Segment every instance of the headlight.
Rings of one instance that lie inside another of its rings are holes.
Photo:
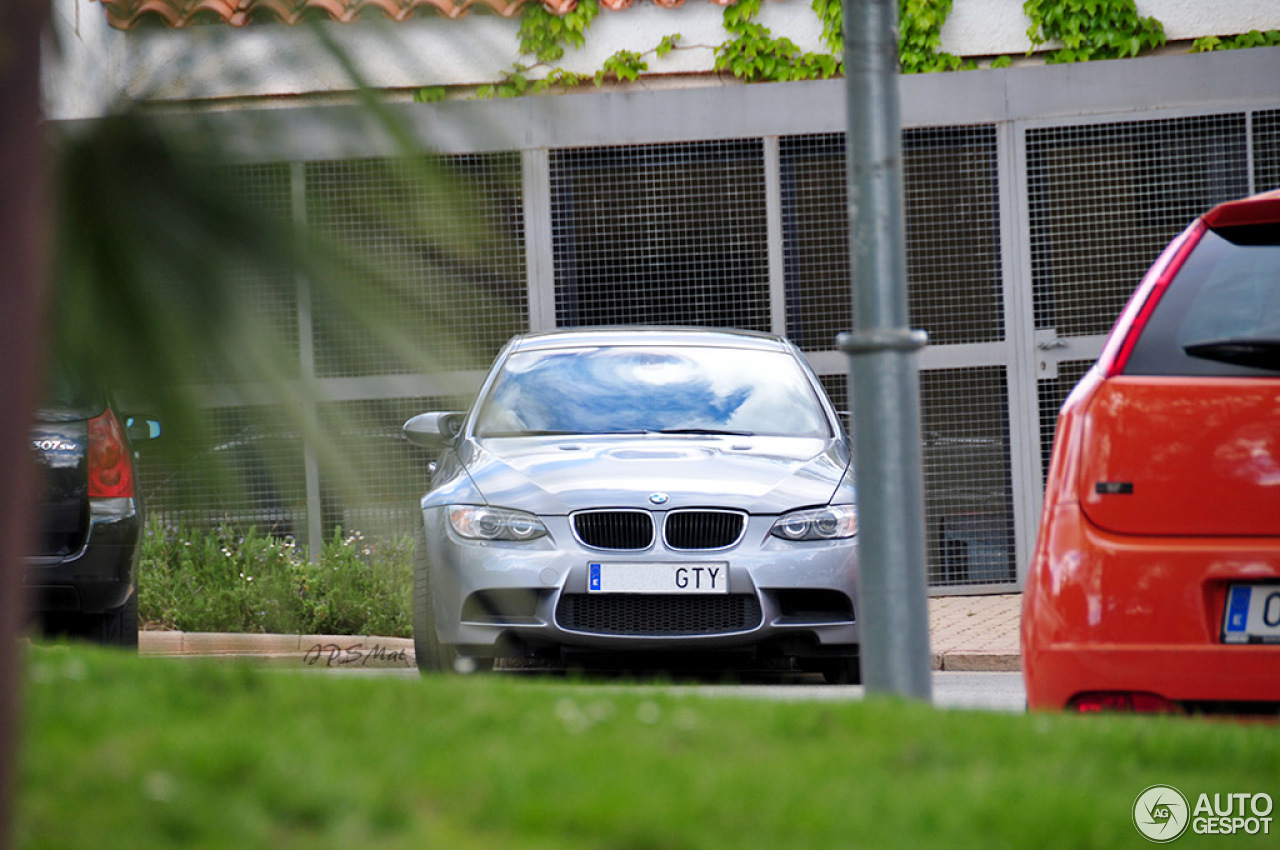
[[[786,540],[799,541],[845,539],[852,537],[857,533],[857,514],[856,507],[851,505],[838,505],[792,512],[781,516],[775,523],[771,531],[772,535]]]
[[[483,540],[526,541],[535,539],[546,534],[546,529],[537,517],[525,512],[485,506],[453,506],[448,509],[450,523],[455,532],[466,538]]]

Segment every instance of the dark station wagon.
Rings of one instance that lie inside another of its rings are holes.
[[[23,574],[37,621],[45,632],[135,649],[138,642],[137,574],[144,515],[136,483],[134,456],[126,419],[115,410],[105,393],[58,377],[37,411],[30,432],[30,446],[40,473],[38,528],[34,548],[24,560]],[[158,436],[158,426],[150,423],[135,430],[134,439]]]

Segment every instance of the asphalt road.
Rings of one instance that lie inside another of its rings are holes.
[[[1024,712],[1026,704],[1026,693],[1021,673],[971,672],[941,672],[933,674],[934,703],[942,707]]]

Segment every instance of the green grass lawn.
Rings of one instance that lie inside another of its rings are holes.
[[[1280,736],[1275,727],[1156,718],[1032,716],[938,710],[884,699],[848,704],[758,701],[689,690],[498,676],[416,679],[287,672],[248,664],[134,657],[83,648],[37,647],[28,651],[16,824],[16,848],[575,848],[632,849],[930,847],[1146,847],[1130,821],[1133,801],[1150,784],[1172,784],[1194,801],[1199,792],[1266,792],[1280,798]],[[1275,830],[1267,837],[1186,835],[1176,846],[1275,846]]]

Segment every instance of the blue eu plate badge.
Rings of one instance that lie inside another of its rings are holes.
[[[602,589],[601,580],[601,564],[592,562],[589,566],[589,587],[590,591],[597,592]]]
[[[1240,644],[1280,644],[1280,584],[1269,582],[1233,584],[1229,586],[1222,627],[1222,638],[1225,643]]]
[[[1246,585],[1236,585],[1231,588],[1228,604],[1226,630],[1227,634],[1236,633],[1244,634],[1247,629],[1247,619],[1250,605],[1251,587]]]

